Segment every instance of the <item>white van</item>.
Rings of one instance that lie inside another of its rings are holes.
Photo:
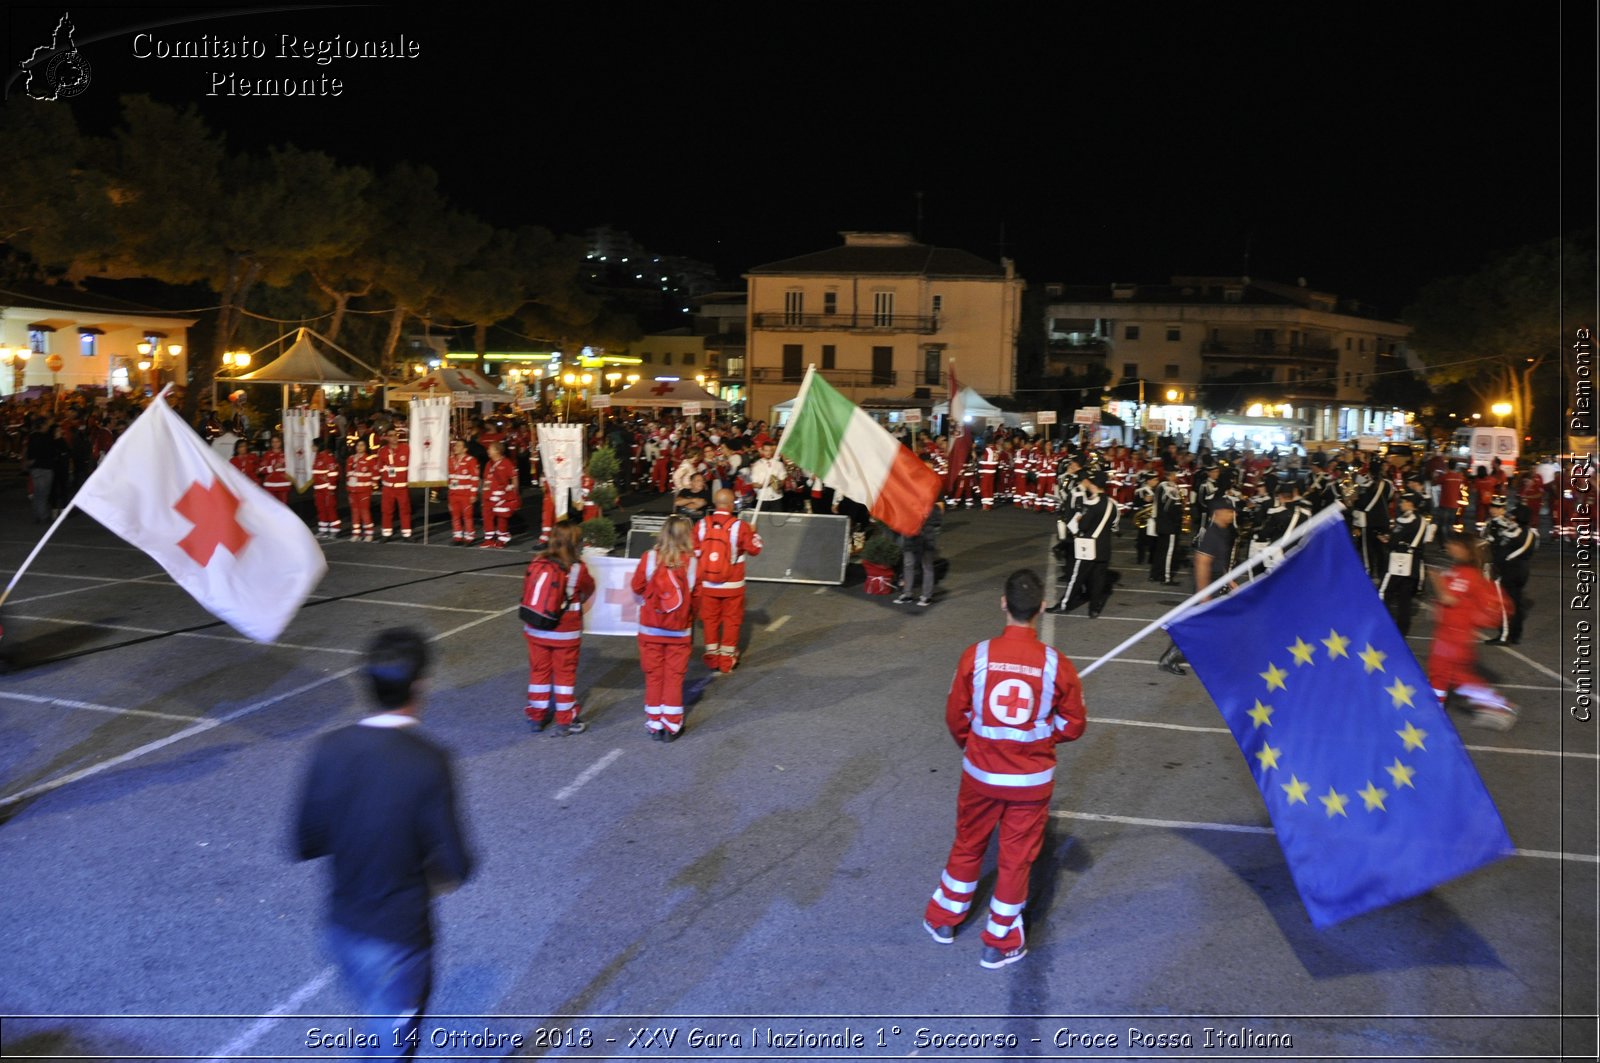
[[[1502,427],[1462,427],[1453,434],[1451,452],[1453,456],[1465,461],[1469,470],[1475,470],[1480,466],[1491,469],[1493,460],[1498,458],[1502,467],[1509,471],[1515,467],[1520,455],[1520,441],[1514,429]]]

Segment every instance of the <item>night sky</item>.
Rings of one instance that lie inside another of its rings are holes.
[[[1163,281],[1173,273],[1244,273],[1293,282],[1296,278],[1396,313],[1426,279],[1473,269],[1493,252],[1592,224],[1594,31],[1585,6],[1533,0],[1513,6],[1465,3],[1156,4],[846,5],[526,5],[518,21],[475,4],[376,5],[313,9],[14,6],[8,13],[8,60],[24,59],[70,9],[93,82],[71,105],[88,128],[107,129],[126,91],[196,106],[242,149],[288,141],[379,169],[403,158],[435,166],[451,199],[498,225],[539,224],[567,233],[605,222],[627,230],[653,250],[709,260],[731,279],[747,267],[835,245],[839,229],[914,229],[921,191],[924,239],[996,258],[1005,250],[1030,282]],[[135,58],[133,29],[214,12],[227,15],[152,28],[156,40],[193,42],[206,35],[264,42],[265,60]],[[417,41],[417,59],[343,59],[326,66],[276,56],[280,36]],[[344,95],[283,98],[207,96],[213,71],[242,77],[342,78]],[[1562,216],[1561,181],[1565,149],[1569,198]]]

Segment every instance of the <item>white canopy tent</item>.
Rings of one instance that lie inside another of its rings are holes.
[[[337,386],[378,385],[383,382],[378,372],[346,350],[307,328],[301,327],[295,333],[295,341],[282,355],[260,368],[236,376],[216,378],[213,382],[213,399],[218,385],[231,385],[236,382],[280,384],[282,388],[284,408],[288,408],[290,385]],[[343,354],[373,375],[364,378],[352,375],[335,364],[315,346],[313,337]],[[252,353],[252,357],[280,342],[290,334],[286,333]]]
[[[960,396],[964,401],[970,424],[981,425],[991,418],[998,420],[1003,417],[1003,411],[994,405],[969,386],[962,388]],[[949,400],[934,405],[931,412],[933,417],[947,417],[949,413]]]
[[[686,403],[700,403],[702,410],[723,410],[729,408],[729,403],[719,399],[690,380],[675,379],[641,380],[610,394],[613,406],[648,407],[672,407],[681,408]]]
[[[514,395],[500,388],[474,369],[442,366],[414,380],[388,390],[386,401],[392,403],[419,397],[450,395],[456,406],[468,406],[481,402],[510,403],[514,401]]]

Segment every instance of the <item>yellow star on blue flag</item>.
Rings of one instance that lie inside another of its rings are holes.
[[[1320,928],[1414,896],[1511,853],[1512,844],[1497,810],[1420,666],[1367,578],[1340,520],[1312,531],[1271,573],[1166,625],[1220,710],[1264,799],[1289,868],[1312,922]],[[1293,675],[1270,660],[1287,645],[1294,660]],[[1310,668],[1310,649],[1320,641],[1329,651]],[[1264,689],[1271,691],[1271,707],[1263,705]]]

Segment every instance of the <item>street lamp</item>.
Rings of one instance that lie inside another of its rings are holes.
[[[578,373],[569,371],[563,375],[562,381],[566,388],[564,395],[564,410],[563,421],[570,421],[570,397],[572,387],[581,385],[585,390],[593,381],[593,374],[588,372]]]
[[[1491,407],[1491,412],[1497,416],[1497,424],[1503,424],[1503,418],[1512,413],[1513,407],[1509,402],[1502,401],[1494,403]]]
[[[23,385],[28,361],[31,357],[32,351],[27,347],[9,348],[0,347],[0,362],[12,367],[14,372],[13,393],[21,392]]]
[[[221,362],[225,370],[234,371],[241,371],[249,367],[252,360],[250,353],[242,351],[227,351],[222,355]]]

